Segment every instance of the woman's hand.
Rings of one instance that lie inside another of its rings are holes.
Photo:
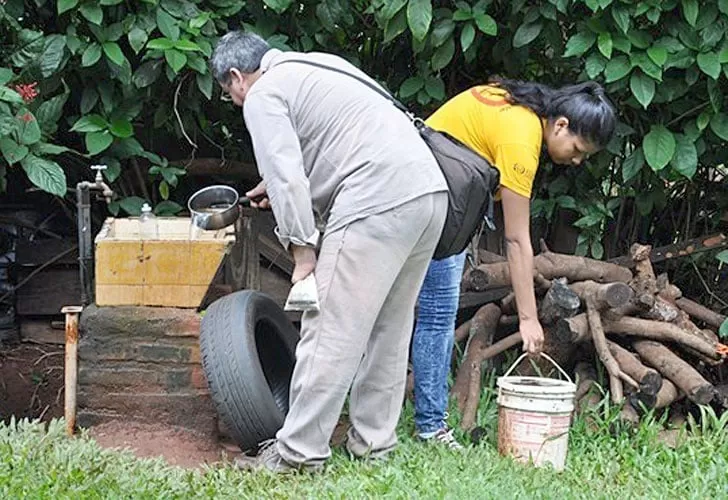
[[[540,323],[537,319],[521,320],[520,323],[520,333],[523,340],[523,350],[527,352],[531,355],[538,355],[543,350],[544,338],[544,333]]]

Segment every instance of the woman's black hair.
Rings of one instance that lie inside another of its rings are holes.
[[[600,149],[605,147],[611,139],[616,127],[617,119],[615,109],[607,97],[602,86],[596,82],[590,81],[579,84],[566,86],[556,89],[543,84],[498,78],[494,78],[490,84],[506,90],[508,94],[507,99],[510,103],[524,106],[530,109],[540,117],[552,120],[562,116],[569,120],[569,130],[586,139]]]

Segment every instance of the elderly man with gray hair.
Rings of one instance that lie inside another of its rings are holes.
[[[320,311],[303,313],[290,392],[290,409],[276,439],[261,449],[256,457],[238,457],[237,465],[246,469],[266,468],[275,472],[319,469],[331,454],[329,442],[350,389],[348,452],[357,457],[381,457],[393,449],[398,441],[395,432],[404,396],[409,344],[417,295],[444,224],[447,208],[447,185],[432,154],[406,116],[366,85],[331,68],[375,82],[344,59],[330,54],[285,52],[273,49],[256,34],[232,31],[220,39],[211,58],[214,77],[243,113],[263,182],[246,194],[252,198],[264,196],[257,206],[271,206],[277,223],[277,235],[283,247],[290,251],[295,262],[294,283],[314,273],[320,300]]]

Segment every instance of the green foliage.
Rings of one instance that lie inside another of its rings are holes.
[[[579,213],[580,252],[596,256],[623,253],[636,236],[659,244],[714,228],[728,207],[725,195],[728,125],[725,93],[728,74],[728,3],[724,0],[615,1],[611,0],[544,0],[540,2],[487,0],[434,1],[430,0],[337,0],[244,2],[240,0],[147,0],[138,2],[70,0],[8,0],[0,5],[0,145],[2,174],[31,154],[46,161],[21,164],[42,189],[60,194],[60,181],[73,162],[109,163],[105,176],[123,192],[123,177],[138,179],[130,172],[140,167],[156,203],[172,200],[179,175],[167,169],[172,166],[182,172],[190,156],[213,156],[251,160],[251,149],[238,110],[216,100],[217,89],[206,63],[218,37],[232,27],[253,30],[281,49],[338,53],[380,80],[418,113],[427,115],[449,97],[496,74],[557,85],[592,79],[602,82],[620,111],[620,133],[605,151],[594,156],[583,169],[566,171],[544,164],[537,182],[534,215],[550,218],[561,208]],[[38,82],[39,95],[27,103],[15,91],[15,85]],[[38,144],[56,144],[66,149],[52,152]],[[124,195],[147,197],[137,190]]]
[[[722,498],[728,486],[728,442],[725,437],[728,412],[719,418],[709,407],[702,407],[699,424],[690,416],[689,425],[677,432],[678,445],[672,448],[658,438],[661,422],[649,418],[634,431],[620,430],[617,417],[620,410],[603,401],[583,417],[576,417],[570,433],[566,470],[556,475],[552,469],[525,466],[498,454],[496,447],[496,391],[490,383],[485,389],[478,413],[478,423],[486,431],[481,443],[456,453],[426,445],[413,439],[411,404],[406,406],[398,431],[400,445],[386,461],[351,460],[342,448],[336,447],[324,473],[277,476],[266,473],[243,473],[225,462],[200,469],[186,469],[168,466],[160,459],[136,459],[130,451],[103,449],[84,432],[73,439],[64,436],[64,422],[55,419],[47,426],[25,420],[0,425],[0,494],[4,498],[390,498]],[[470,440],[458,430],[458,438],[465,442]]]

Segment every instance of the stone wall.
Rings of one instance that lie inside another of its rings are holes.
[[[209,394],[200,362],[199,343],[200,316],[195,310],[189,309],[146,307],[104,307],[89,306],[82,312],[80,324],[78,396],[78,423],[82,426],[90,426],[113,419],[130,419],[144,422],[185,427],[204,433],[216,434],[218,430],[216,413]]]

